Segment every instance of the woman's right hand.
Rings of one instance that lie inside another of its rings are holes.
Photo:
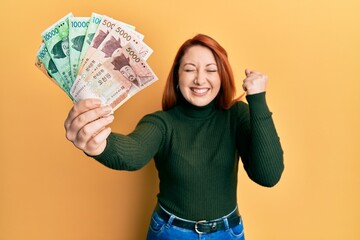
[[[109,106],[103,106],[100,99],[84,99],[75,104],[70,111],[65,121],[64,125],[66,132],[66,138],[74,144],[75,146],[89,155],[94,156],[101,154],[104,150],[106,146],[106,138],[110,135],[111,131],[110,127],[106,127],[114,120],[114,116],[108,114],[112,113],[112,108]]]

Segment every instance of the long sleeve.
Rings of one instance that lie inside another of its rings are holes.
[[[92,157],[104,165],[112,169],[133,171],[141,168],[149,162],[154,156],[158,150],[163,140],[163,130],[161,127],[161,121],[155,117],[148,115],[143,118],[136,127],[134,131],[128,135],[124,135],[116,133],[111,133],[107,140],[107,145],[104,151],[99,156]]]
[[[283,157],[283,152],[277,132],[272,118],[272,114],[267,105],[265,97],[265,93],[260,93],[258,94],[246,96],[249,104],[249,110],[248,117],[243,120],[241,135],[242,141],[240,155],[246,171],[249,177],[255,182],[263,186],[272,187],[280,180],[284,168]]]

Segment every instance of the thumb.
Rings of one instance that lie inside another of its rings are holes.
[[[249,69],[245,69],[245,74],[247,78],[250,74],[251,72]]]

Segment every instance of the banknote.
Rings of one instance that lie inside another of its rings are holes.
[[[96,13],[92,13],[90,19],[89,24],[87,29],[86,34],[80,56],[79,61],[79,62],[80,67],[89,47],[92,41],[98,27],[102,19],[102,15]]]
[[[121,24],[125,28],[132,32],[138,39],[142,40],[145,36],[140,33],[136,32],[134,26],[112,18],[105,15],[100,15],[96,13],[93,13],[90,22],[86,35],[86,45],[84,46],[84,50],[82,54],[80,71],[83,71],[84,67],[86,69],[88,62],[90,58],[98,49],[101,45],[103,41],[112,30],[116,24]]]
[[[84,41],[89,23],[89,17],[70,17],[69,20],[69,41],[70,47],[69,45],[70,53],[70,60],[72,79],[74,81],[76,77],[78,72],[80,56],[82,51]]]
[[[127,25],[120,21],[111,21],[114,20],[105,16],[99,27],[95,37],[101,36],[99,42],[102,42],[98,44],[95,44],[96,40],[94,38],[94,42],[90,47],[87,54],[88,58],[86,58],[80,71],[82,75],[78,75],[73,86],[71,89],[71,94],[74,94],[78,89],[82,89],[85,83],[84,80],[87,76],[87,75],[101,67],[102,62],[106,61],[106,59],[112,56],[112,53],[118,49],[123,47],[130,42],[132,42],[136,49],[145,60],[150,56],[153,51],[150,47],[145,44],[138,36],[134,30]],[[105,29],[109,32],[102,31],[107,25],[112,27]]]
[[[70,87],[66,84],[54,63],[44,43],[42,43],[37,53],[36,58],[35,65],[49,78],[57,85],[72,99],[72,97],[70,94]]]
[[[43,32],[41,35],[50,55],[53,60],[55,65],[60,71],[61,76],[68,86],[71,87],[73,82],[71,73],[69,53],[69,42],[68,38],[69,32],[69,18],[73,16],[72,13],[69,13]]]
[[[84,57],[79,69],[80,72],[83,72],[83,68],[87,65],[89,60],[92,55],[97,49],[98,48],[109,33],[116,24],[116,20],[109,17],[103,15],[101,21],[98,26],[96,31],[89,46]]]
[[[73,95],[75,101],[87,98],[100,98],[105,103],[111,105],[114,111],[135,94],[146,87],[158,80],[158,78],[147,63],[140,55],[132,44],[133,43],[129,43],[122,48],[119,48],[108,58],[102,63],[101,67],[87,76],[85,80],[86,84]]]
[[[83,88],[83,85],[78,86],[83,83],[83,81],[91,71],[95,60],[92,60],[92,62],[89,62],[90,58],[97,49],[98,48],[109,33],[116,24],[116,20],[106,16],[102,16],[101,22],[100,23],[88,48],[83,60],[79,68],[79,72],[71,88],[70,92],[73,96],[74,92],[76,92],[78,88]]]
[[[136,51],[140,54],[140,55],[145,61],[150,56],[153,51],[150,47],[145,44],[142,40],[139,40],[133,30],[129,29],[127,26],[120,22],[117,22],[113,29],[109,33],[96,50],[91,56],[87,64],[84,65],[83,73],[86,72],[90,73],[97,70],[101,66],[102,62],[106,61],[117,49],[122,48],[131,42]]]
[[[87,30],[85,39],[79,61],[81,66],[81,64],[93,39],[97,29],[102,19],[103,15],[93,12],[91,15],[89,23]],[[135,30],[135,26],[125,23],[124,24],[129,28]],[[137,33],[138,37],[142,39],[145,37],[140,33]],[[118,20],[113,20],[116,21],[120,21]]]
[[[86,98],[100,98],[103,102],[112,106],[114,111],[115,110],[138,92],[158,80],[156,75],[149,66],[146,61],[153,51],[143,40],[144,35],[136,31],[134,26],[112,18],[105,15],[101,15],[93,12],[90,17],[75,17],[70,13],[59,20],[40,34],[43,41],[37,53],[35,64],[41,71],[64,91],[75,103]]]
[[[100,54],[104,53],[105,58],[110,56],[115,49],[123,47],[131,41],[132,45],[144,60],[147,60],[153,51],[145,42],[140,39],[134,30],[128,28],[121,22],[117,22],[113,29],[109,33],[97,50],[97,53]]]

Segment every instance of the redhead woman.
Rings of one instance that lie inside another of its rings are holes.
[[[77,147],[93,158],[109,168],[132,171],[140,169],[150,161],[154,159],[160,182],[158,200],[151,218],[147,239],[245,239],[242,217],[237,206],[237,175],[239,165],[243,167],[250,179],[262,186],[273,187],[280,179],[284,168],[281,144],[266,99],[267,76],[257,71],[246,69],[242,86],[246,94],[246,103],[235,97],[236,92],[234,76],[225,50],[218,42],[208,36],[199,34],[183,43],[176,55],[165,85],[162,103],[163,110],[146,115],[139,122],[134,130],[128,135],[112,132],[108,126],[114,119],[110,107],[102,105],[99,99],[87,99],[79,102],[71,109],[65,122],[66,136]]]

